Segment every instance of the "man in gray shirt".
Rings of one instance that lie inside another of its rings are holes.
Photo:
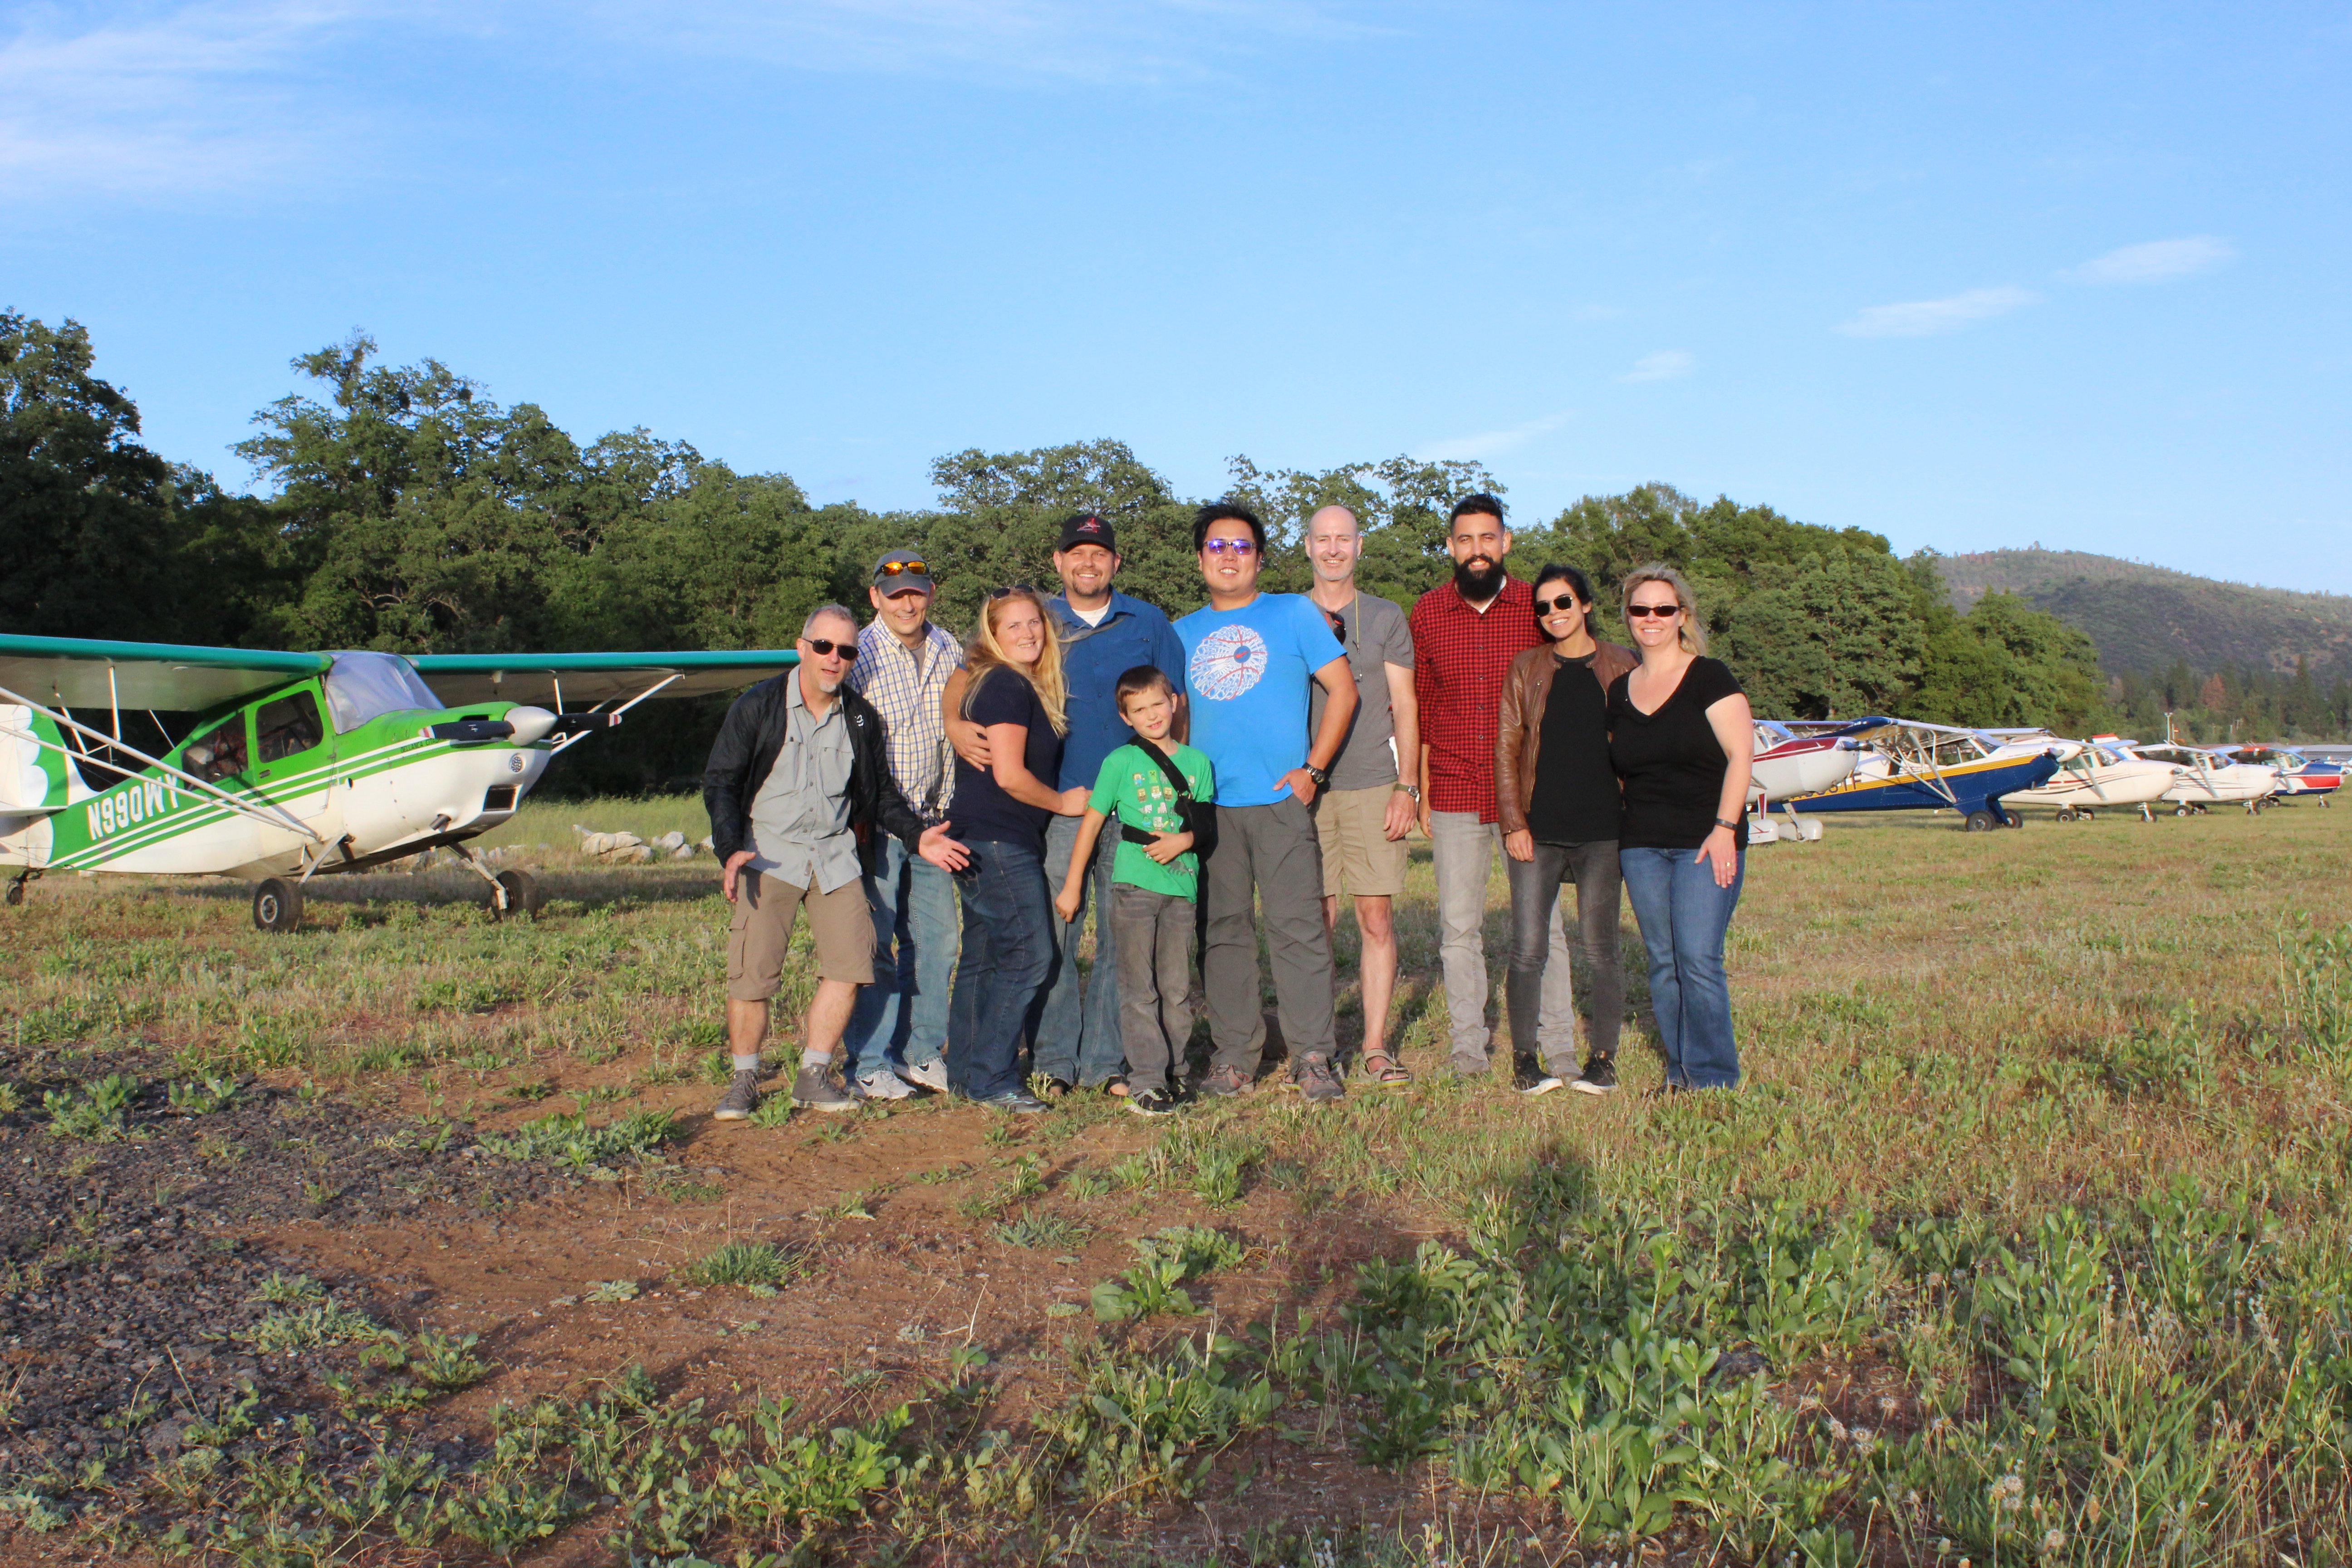
[[[1307,595],[1323,611],[1345,649],[1360,701],[1341,751],[1330,767],[1330,783],[1313,806],[1323,866],[1323,909],[1327,931],[1336,931],[1341,893],[1353,894],[1360,942],[1359,972],[1364,1029],[1361,1069],[1373,1082],[1399,1087],[1411,1079],[1384,1042],[1398,963],[1391,900],[1401,893],[1409,852],[1404,839],[1416,814],[1418,788],[1400,780],[1399,756],[1417,758],[1420,741],[1412,673],[1413,650],[1403,610],[1389,599],[1359,592],[1354,578],[1364,543],[1358,520],[1347,508],[1332,504],[1309,518],[1305,544],[1315,579]],[[1310,692],[1309,733],[1319,723],[1326,698],[1319,687]]]
[[[769,1027],[770,1000],[781,990],[794,917],[805,909],[815,950],[817,978],[792,1098],[794,1104],[828,1111],[848,1110],[856,1102],[830,1082],[830,1067],[861,985],[871,982],[875,931],[861,879],[867,858],[887,834],[945,871],[959,869],[967,858],[942,825],[927,826],[903,798],[890,774],[883,723],[872,706],[843,684],[857,651],[856,621],[842,605],[824,605],[811,614],[796,646],[798,666],[750,689],[730,709],[706,769],[705,795],[725,896],[733,908],[728,950],[727,1025],[734,1074],[712,1117],[718,1121],[746,1121],[757,1107],[761,1047]]]

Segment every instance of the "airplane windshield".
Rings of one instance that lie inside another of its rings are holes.
[[[337,653],[323,683],[336,732],[345,734],[375,718],[396,711],[440,709],[445,706],[405,659],[392,654],[357,651]]]

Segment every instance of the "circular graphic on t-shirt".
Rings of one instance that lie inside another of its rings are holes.
[[[1261,635],[1248,625],[1234,624],[1208,634],[1195,647],[1188,666],[1188,679],[1193,690],[1207,700],[1234,700],[1252,689],[1263,677],[1268,658],[1268,647]]]

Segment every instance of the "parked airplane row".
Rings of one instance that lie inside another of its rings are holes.
[[[1879,717],[1840,721],[1759,721],[1756,727],[1754,837],[1819,837],[1818,825],[1802,824],[1801,816],[1855,811],[1951,810],[1971,832],[2021,825],[2021,807],[2053,807],[2059,821],[2091,820],[2100,808],[2136,807],[2146,820],[2160,803],[2185,816],[2232,802],[2254,813],[2278,798],[2315,797],[2324,805],[2342,782],[2345,763],[2266,744],[2202,749],[2173,742],[2146,744],[2107,734],[2079,742],[2036,729],[1969,729]],[[1777,826],[1769,818],[1776,810],[1790,819]]]
[[[253,920],[265,930],[291,931],[301,921],[303,890],[313,877],[353,873],[446,846],[484,879],[491,918],[536,910],[540,896],[527,871],[492,872],[466,846],[510,817],[558,752],[612,724],[640,701],[727,692],[777,673],[795,661],[792,651],[403,656],[379,652],[295,653],[0,635],[0,866],[11,906],[44,871],[235,876],[254,882]],[[2055,806],[2061,820],[2087,818],[2103,806],[2193,812],[2231,801],[2256,811],[2273,799],[2326,795],[2340,785],[2345,763],[2267,746],[2208,749],[2099,737],[2078,742],[2035,730],[1972,730],[1876,716],[1843,721],[1763,721],[1756,728],[1754,838],[1821,837],[1820,815],[1853,811],[1953,810],[1970,831],[2021,824],[2018,807]]]

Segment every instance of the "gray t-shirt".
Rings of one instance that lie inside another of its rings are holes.
[[[1342,624],[1339,635],[1357,684],[1359,706],[1339,754],[1329,768],[1331,790],[1360,789],[1395,784],[1401,774],[1392,747],[1394,721],[1385,666],[1393,664],[1410,671],[1414,657],[1405,611],[1388,599],[1360,592],[1350,605],[1338,613]],[[1318,731],[1326,698],[1319,684],[1310,689],[1309,738]]]

